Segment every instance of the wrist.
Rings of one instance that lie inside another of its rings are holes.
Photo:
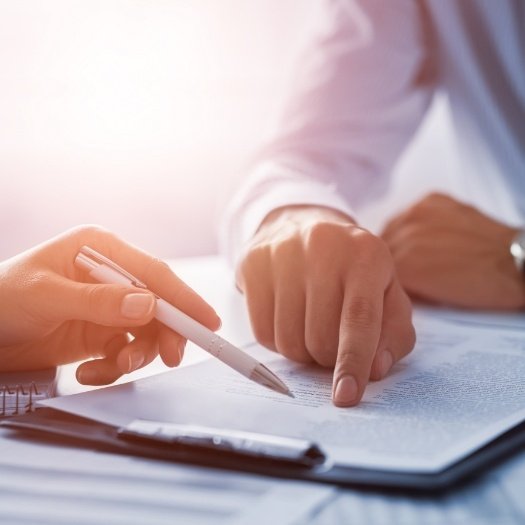
[[[355,220],[346,214],[336,209],[323,206],[305,205],[292,205],[278,208],[269,213],[262,222],[259,228],[259,232],[267,226],[272,226],[276,224],[284,222],[305,223],[330,222],[341,224],[356,224]]]

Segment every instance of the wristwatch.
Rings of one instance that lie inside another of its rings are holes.
[[[510,248],[510,252],[513,256],[516,267],[524,276],[525,274],[525,230],[520,230],[515,236],[512,241]]]

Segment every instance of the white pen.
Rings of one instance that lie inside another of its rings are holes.
[[[230,367],[256,383],[283,394],[294,397],[284,382],[280,379],[264,365],[207,328],[171,304],[157,296],[155,318],[173,330],[194,343]],[[148,289],[146,285],[111,260],[87,246],[83,246],[75,258],[75,264],[88,272],[90,276],[101,283],[110,284],[123,284],[144,289]]]

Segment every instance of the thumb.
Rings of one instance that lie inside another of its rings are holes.
[[[154,295],[148,291],[116,284],[98,284],[80,283],[63,278],[59,278],[50,294],[54,298],[51,315],[59,320],[80,320],[106,326],[139,326],[148,323],[154,315],[156,300]]]

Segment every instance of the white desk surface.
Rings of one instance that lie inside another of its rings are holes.
[[[416,525],[503,524],[525,524],[525,450],[468,483],[464,487],[441,494],[419,496],[406,492],[393,492],[373,490],[337,489],[330,498],[324,498],[308,518],[301,516],[297,522],[322,525],[341,523],[375,525],[412,524]],[[174,270],[214,306],[223,319],[222,334],[237,344],[242,344],[253,340],[241,297],[234,289],[232,276],[221,259],[213,257],[172,260]],[[29,489],[24,493],[18,490],[14,504],[9,491],[10,464],[6,459],[10,452],[17,453],[18,448],[4,438],[2,430],[0,437],[0,512],[8,505],[44,505],[41,500],[42,496]],[[112,492],[104,498],[93,496],[97,519],[84,516],[78,523],[114,523],[115,509],[128,507],[129,503],[124,496]],[[147,507],[137,507],[136,519],[147,510],[150,518],[142,523],[187,523],[176,505],[169,509],[159,502],[156,508],[154,499],[147,501]],[[24,443],[28,456],[46,451],[55,463],[66,464],[81,460],[82,451],[39,444]],[[65,393],[79,391],[70,366],[64,370],[61,379],[61,391]],[[178,476],[182,469],[174,465],[157,463],[155,467],[163,477]],[[118,469],[118,463],[133,461],[146,466],[149,460],[116,458],[108,454],[107,469]],[[206,357],[204,353],[192,345],[188,345],[184,362],[195,362]],[[150,494],[152,479],[138,476],[133,481],[135,488]],[[165,369],[157,360],[145,370],[128,377],[128,379],[143,376]],[[515,325],[525,325],[525,318],[519,314],[504,318]],[[12,523],[49,523],[40,512],[38,519],[17,520]],[[135,523],[128,512],[123,512],[122,523]],[[35,475],[35,471],[27,468],[27,487]],[[16,473],[19,485],[25,482],[19,467]],[[184,468],[184,475],[191,479],[191,469]],[[209,477],[220,479],[225,478],[221,472]],[[103,520],[106,510],[109,519],[111,511],[111,520]],[[295,503],[300,507],[303,501],[299,500]],[[118,475],[116,470],[109,474]]]

